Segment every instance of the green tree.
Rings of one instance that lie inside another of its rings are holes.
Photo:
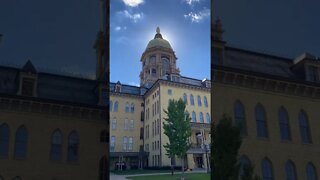
[[[237,162],[238,160],[238,151],[242,142],[241,139],[240,131],[238,127],[232,125],[232,119],[224,114],[223,116],[217,125],[215,129],[213,129],[212,138],[213,146],[211,150],[212,152],[213,161],[214,165],[212,169],[213,169],[213,176],[212,174],[214,180],[237,180],[239,177],[239,166]]]
[[[260,179],[256,174],[255,177],[253,171],[254,167],[250,164],[244,164],[242,168],[243,168],[243,174],[242,174],[240,179],[243,180],[260,180]]]
[[[177,100],[179,101],[173,100],[169,100],[169,104],[167,110],[163,110],[167,116],[164,120],[163,124],[164,134],[168,136],[169,141],[164,146],[165,150],[166,148],[167,153],[166,155],[170,158],[174,157],[175,155],[180,158],[181,158],[182,162],[182,179],[184,179],[184,158],[186,154],[186,152],[190,149],[191,145],[188,140],[191,135],[191,127],[189,114],[185,113],[185,109],[186,105],[184,101],[181,99]]]

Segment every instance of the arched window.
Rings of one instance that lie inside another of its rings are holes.
[[[312,163],[308,163],[306,167],[306,174],[307,180],[317,180],[317,175],[316,170],[313,164]]]
[[[267,126],[266,119],[265,111],[262,105],[258,104],[255,109],[256,123],[257,131],[257,135],[258,137],[262,137],[267,138],[268,136]]]
[[[204,123],[203,113],[201,112],[199,113],[200,119],[200,123]]]
[[[127,102],[125,106],[125,112],[128,113],[130,109],[129,107],[129,103]]]
[[[79,138],[77,133],[74,131],[71,133],[70,134],[68,138],[68,155],[67,157],[68,161],[77,161],[78,159]]]
[[[193,107],[194,103],[194,98],[192,94],[190,96],[190,105],[192,105]]]
[[[9,128],[7,124],[2,124],[0,127],[0,157],[3,158],[8,157],[8,153],[9,141]]]
[[[196,114],[193,110],[192,115],[192,121],[194,122],[198,121],[196,119]]]
[[[289,162],[288,160],[285,167],[286,175],[286,180],[296,180],[297,178],[296,174],[296,170],[295,166],[293,162],[289,160]]]
[[[246,171],[249,171],[249,168],[251,168],[250,165],[251,167],[251,163],[250,161],[246,155],[242,155],[239,161],[240,162],[239,173],[240,178],[238,179],[243,179],[240,177],[244,176]]]
[[[101,158],[99,164],[99,180],[108,180],[109,178],[108,165],[108,161],[106,157],[105,156]]]
[[[118,101],[115,101],[114,106],[114,112],[118,112]]]
[[[288,114],[285,108],[283,107],[282,106],[279,110],[278,114],[279,122],[280,131],[281,139],[284,140],[291,140],[291,136],[289,122]]]
[[[208,107],[208,104],[206,96],[204,96],[204,106],[207,107]]]
[[[234,105],[234,114],[235,124],[240,128],[240,132],[242,136],[247,135],[246,121],[245,116],[245,110],[243,105],[240,101],[236,101]]]
[[[52,134],[51,138],[51,142],[50,159],[53,160],[61,160],[62,156],[62,134],[60,130],[55,130]]]
[[[275,179],[273,177],[273,173],[272,164],[270,160],[266,158],[264,159],[263,160],[261,165],[262,171],[262,176],[263,180],[271,180]]]
[[[111,100],[109,102],[109,111],[112,112],[112,108],[113,104]]]
[[[15,142],[14,157],[17,159],[21,159],[26,158],[27,148],[27,144],[28,136],[27,129],[24,127],[26,126],[22,126],[18,128],[16,132]]]
[[[207,123],[211,123],[211,121],[209,113],[206,113],[206,119]]]
[[[183,99],[186,105],[187,103],[188,105],[187,96],[184,92]]]
[[[108,143],[109,138],[108,133],[108,131],[106,130],[102,130],[100,134],[100,142],[104,143]]]
[[[299,116],[299,123],[301,139],[303,143],[310,143],[312,142],[311,137],[310,129],[306,113],[304,111],[300,111]]]
[[[198,94],[197,99],[199,108],[200,107],[202,106],[201,98]]]
[[[132,103],[131,106],[131,113],[134,113],[135,109],[134,103]]]

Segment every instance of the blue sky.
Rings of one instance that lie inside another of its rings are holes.
[[[198,79],[210,78],[210,0],[110,0],[110,81],[115,82],[119,81],[124,84],[128,84],[135,85],[139,84],[139,75],[141,68],[140,58],[150,40],[153,39],[156,32],[156,27],[159,25],[163,38],[169,41],[178,58],[177,65],[180,69],[181,75]]]

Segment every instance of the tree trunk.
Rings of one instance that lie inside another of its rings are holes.
[[[182,156],[181,160],[182,158],[182,175],[181,180],[182,180],[186,179],[184,177],[184,158]]]
[[[173,177],[174,172],[173,165],[171,163],[171,174]]]

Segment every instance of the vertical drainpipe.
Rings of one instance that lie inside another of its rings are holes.
[[[160,143],[160,166],[162,166],[162,152],[161,154],[162,150],[162,143],[161,138],[162,134],[161,132],[162,128],[162,124],[161,113],[162,112],[161,109],[161,96],[160,85],[160,81],[158,81],[159,87],[159,102],[160,106],[158,104],[158,107],[160,107],[159,117],[160,118],[159,122],[160,120],[160,133],[159,131],[160,141],[159,139]]]

